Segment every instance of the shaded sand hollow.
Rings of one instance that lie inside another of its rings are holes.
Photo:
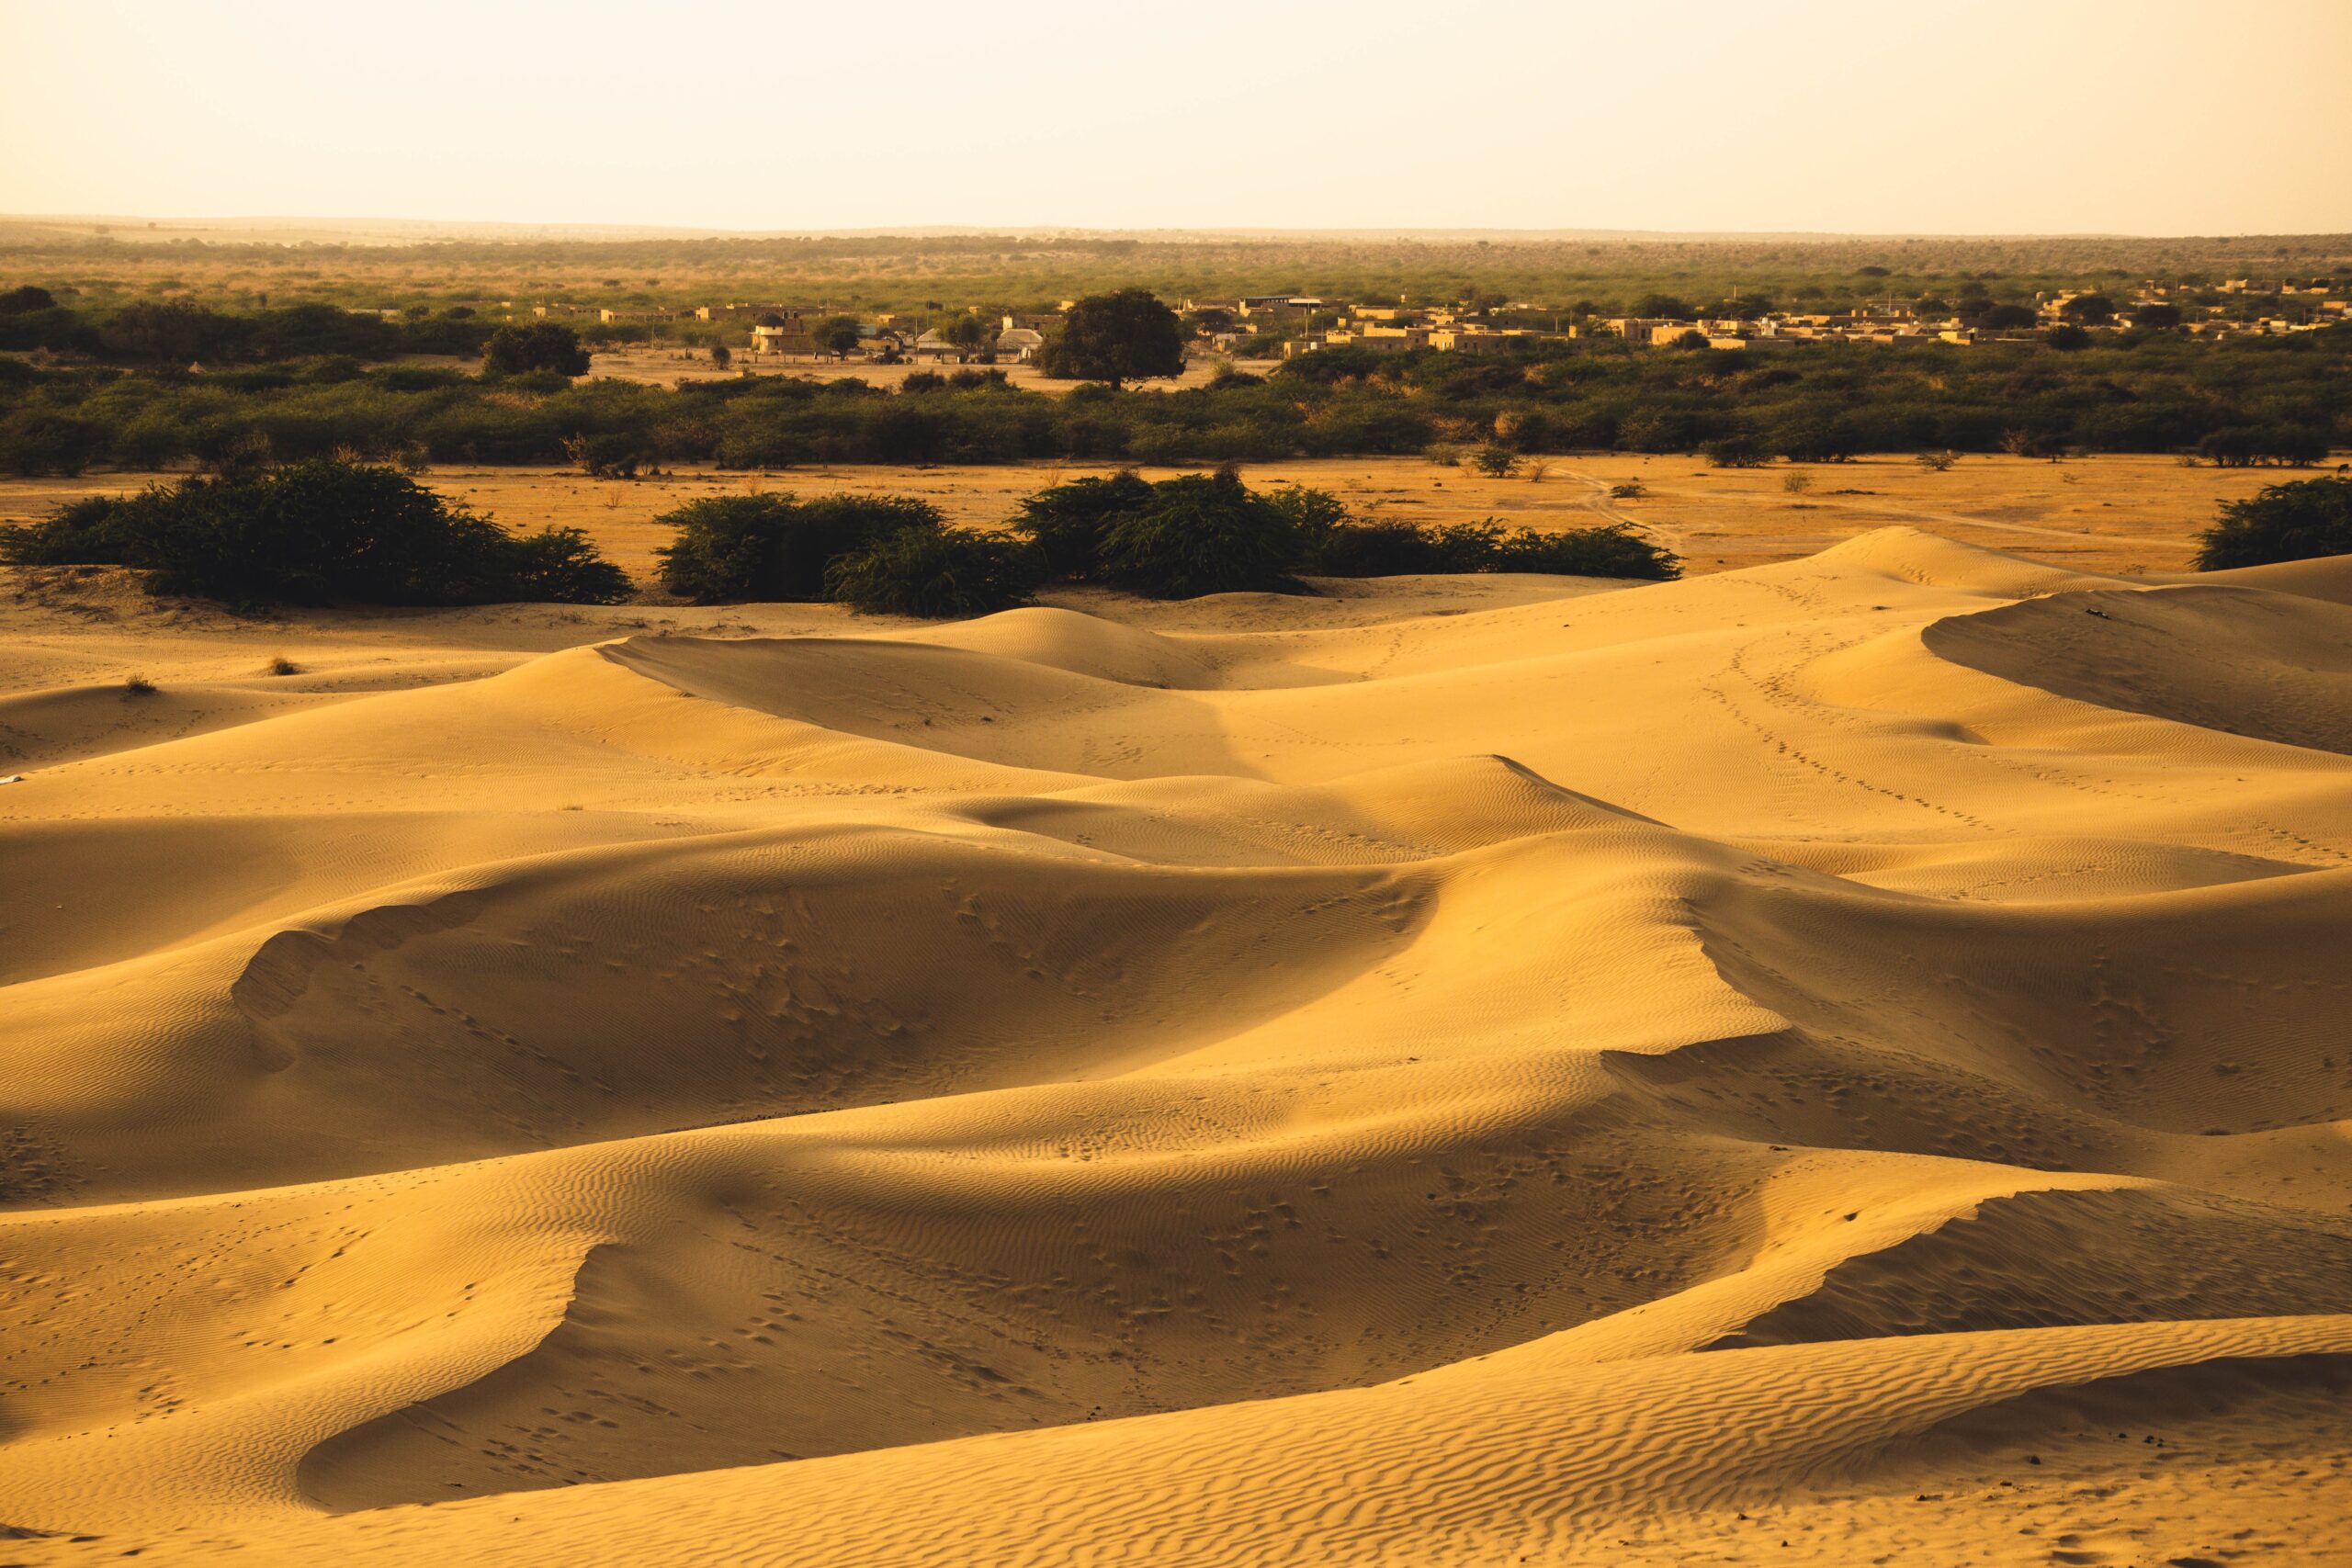
[[[19,572],[0,584],[0,1562],[916,1564],[2253,1563],[2342,1562],[2352,1514],[2352,575],[2340,561],[2175,581],[2089,576],[1899,528],[1802,559],[1641,588],[1549,579],[1406,580],[1161,606],[1087,594],[958,626],[852,621],[825,607],[305,615],[263,623],[147,602],[107,573]]]

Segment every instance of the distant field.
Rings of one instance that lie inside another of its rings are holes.
[[[1905,457],[1878,457],[1840,464],[1720,470],[1690,457],[1611,456],[1549,459],[1542,479],[1494,479],[1408,457],[1299,460],[1246,465],[1253,484],[1297,483],[1332,490],[1359,511],[1430,524],[1498,519],[1544,530],[1590,526],[1613,513],[1634,520],[1681,554],[1693,575],[1805,556],[1844,539],[1891,524],[2099,572],[2187,570],[2198,532],[2212,521],[2218,504],[2301,472],[2188,468],[2163,457],[2104,456],[2057,463],[2003,456],[1966,457],[1939,475]],[[570,469],[437,467],[427,477],[434,486],[515,527],[579,526],[636,578],[649,579],[670,532],[652,519],[695,496],[762,491],[917,494],[934,502],[956,523],[989,526],[1005,519],[1020,498],[1060,478],[1111,470],[1113,464],[842,467],[758,474],[691,469],[632,482],[596,481]],[[130,491],[170,475],[107,472],[72,479],[0,479],[0,521],[26,521],[76,495]],[[1610,502],[1607,487],[1638,481],[1643,497]],[[1807,474],[1812,486],[1801,494],[1782,488],[1789,473]],[[1145,468],[1152,478],[1182,470]]]

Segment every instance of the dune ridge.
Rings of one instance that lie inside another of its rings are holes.
[[[1147,1563],[1747,1562],[1806,1550],[1836,1561],[2316,1562],[2352,1500],[2352,1208],[2351,738],[2342,722],[2352,637],[2328,572],[2228,574],[2197,585],[2090,576],[1894,528],[1798,561],[1637,589],[1522,580],[1440,601],[1406,581],[1306,602],[1250,595],[1158,607],[1093,594],[948,627],[851,623],[815,606],[633,625],[626,611],[278,626],[315,678],[268,686],[234,624],[159,626],[141,644],[167,707],[105,692],[39,607],[15,611],[46,659],[0,705],[19,780],[0,789],[0,1012],[10,1054],[0,1153],[0,1556],[12,1560]]]

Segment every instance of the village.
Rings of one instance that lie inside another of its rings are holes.
[[[2211,284],[2147,279],[2122,298],[2092,289],[2040,291],[2027,304],[1969,296],[1957,300],[1883,299],[1847,310],[1783,310],[1764,301],[1730,299],[1709,310],[1655,297],[1643,302],[1681,309],[1624,315],[1527,300],[1379,305],[1295,292],[1176,301],[1201,354],[1234,359],[1292,359],[1320,351],[1508,353],[1543,344],[1603,338],[1640,347],[1749,352],[1826,343],[1968,345],[2039,341],[2062,329],[2171,330],[2201,339],[2310,333],[2352,321],[2352,279],[2231,279]],[[672,310],[548,301],[529,307],[532,319],[579,322],[605,341],[660,343],[665,334],[718,344],[722,366],[734,355],[707,328],[732,325],[755,362],[861,360],[884,365],[929,363],[1026,365],[1035,360],[1074,301],[1062,299],[1054,311],[1017,311],[973,306],[916,317],[902,313],[859,314],[788,304],[733,302]]]

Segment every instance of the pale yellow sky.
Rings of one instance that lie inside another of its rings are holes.
[[[1109,227],[1577,228],[1774,231],[2245,233],[2352,231],[2352,0],[1465,0],[1451,6],[1205,1],[1181,6],[1076,0],[884,0],[823,5],[673,0],[662,4],[317,0],[0,0],[0,212],[191,216],[345,216],[804,230],[943,224]]]

